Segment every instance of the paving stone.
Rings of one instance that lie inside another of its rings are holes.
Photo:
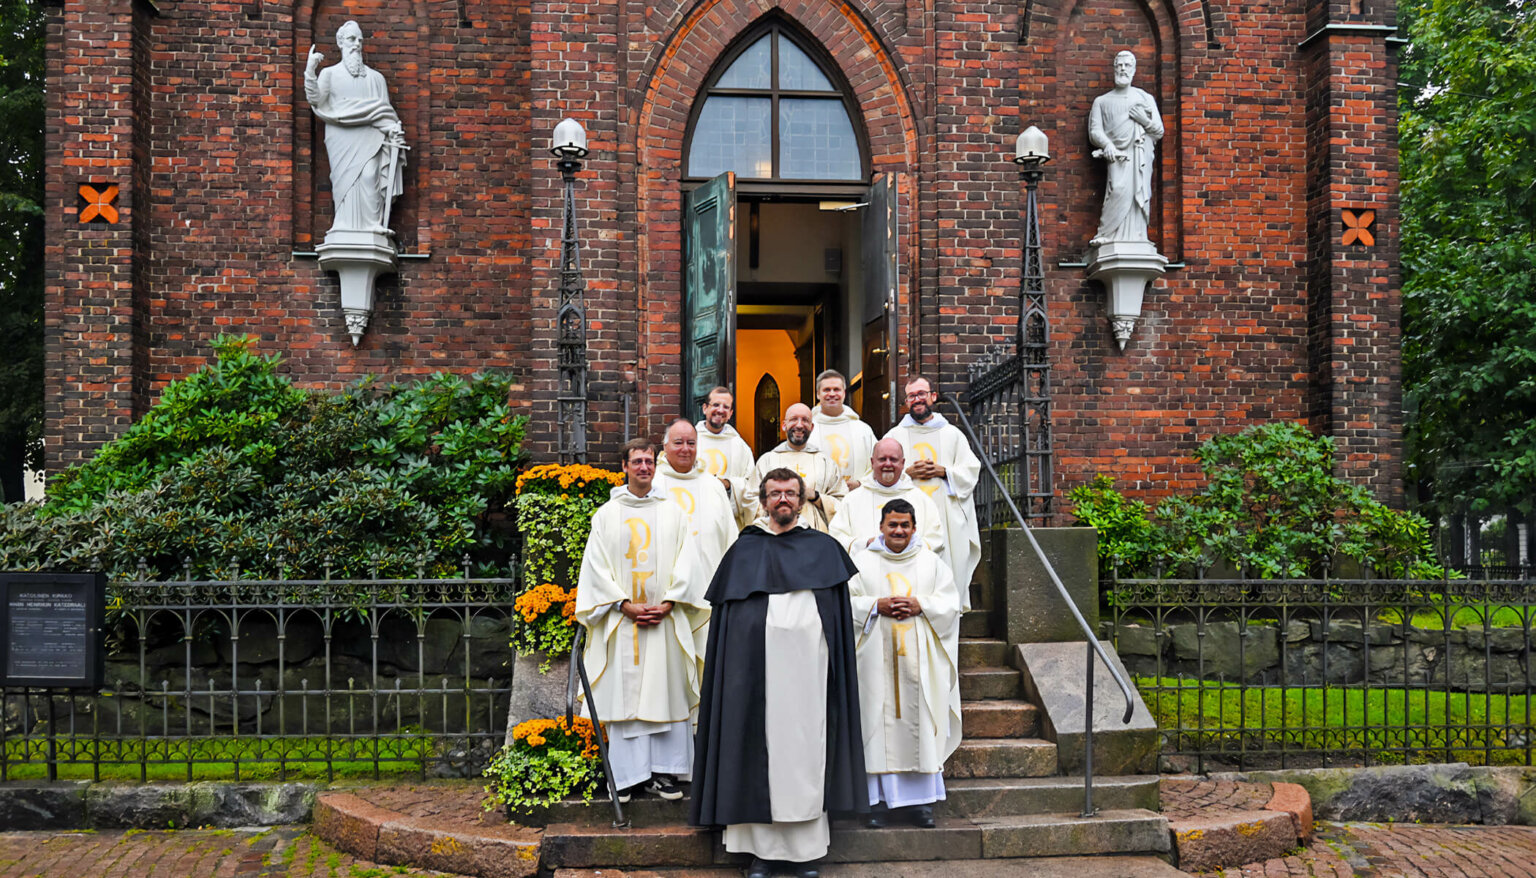
[[[340,849],[368,860],[376,860],[378,836],[382,825],[398,817],[398,812],[379,807],[361,797],[348,793],[326,793],[317,797],[313,815],[313,829],[317,836]]]
[[[540,863],[540,840],[538,831],[509,826],[489,827],[448,820],[425,818],[406,818],[383,824],[379,830],[376,859],[383,864],[420,867],[482,878],[526,878],[537,873]]]
[[[1289,814],[1281,811],[1243,811],[1178,821],[1171,824],[1179,868],[1187,872],[1203,871],[1280,857],[1297,846],[1296,827]]]
[[[1300,843],[1304,845],[1310,843],[1314,835],[1314,820],[1310,797],[1305,788],[1293,783],[1277,782],[1273,784],[1274,793],[1271,799],[1265,806],[1266,810],[1281,811],[1291,816]]]

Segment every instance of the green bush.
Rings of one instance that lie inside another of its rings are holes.
[[[527,419],[512,416],[506,403],[509,375],[435,375],[414,384],[381,386],[365,380],[337,394],[301,390],[278,372],[279,357],[255,354],[251,338],[219,338],[214,364],[168,386],[153,409],[89,461],[61,473],[50,482],[45,505],[13,504],[0,512],[0,569],[105,569],[113,578],[178,578],[190,570],[196,578],[250,577],[273,578],[459,576],[467,554],[479,575],[508,575],[511,529],[506,524]]]
[[[1416,515],[1388,508],[1364,488],[1334,476],[1332,439],[1313,435],[1301,423],[1275,422],[1210,439],[1194,453],[1207,479],[1200,494],[1167,498],[1152,513],[1144,503],[1123,497],[1103,475],[1066,493],[1077,521],[1100,530],[1099,554],[1102,565],[1125,573],[1180,572],[1226,563],[1258,579],[1319,575],[1325,562],[1348,558],[1385,577],[1442,578],[1446,572],[1436,563],[1428,522]]]

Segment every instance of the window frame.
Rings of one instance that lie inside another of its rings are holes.
[[[682,152],[685,169],[681,180],[686,191],[712,178],[690,174],[693,138],[705,104],[711,96],[770,98],[770,148],[772,172],[776,175],[781,171],[780,98],[808,98],[822,100],[839,100],[850,122],[858,155],[859,178],[746,177],[737,171],[738,191],[811,192],[832,194],[831,187],[866,187],[870,174],[870,157],[863,117],[849,85],[836,64],[819,45],[782,19],[775,19],[749,31],[719,58],[700,89],[690,110]],[[718,88],[716,84],[744,52],[765,38],[770,39],[770,86],[766,89]],[[779,88],[779,48],[781,39],[787,39],[809,59],[832,86],[832,91],[820,91]]]

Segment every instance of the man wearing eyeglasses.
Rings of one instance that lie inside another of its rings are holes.
[[[980,463],[960,429],[950,424],[933,409],[937,396],[927,379],[915,376],[906,385],[907,416],[885,435],[901,443],[908,465],[906,471],[914,483],[939,506],[945,550],[943,556],[951,569],[966,612],[970,610],[970,583],[980,559],[979,531],[973,496],[980,477]]]
[[[799,878],[817,878],[816,861],[826,855],[830,839],[828,812],[868,813],[870,806],[864,763],[856,649],[848,582],[859,570],[833,538],[802,525],[799,516],[807,486],[794,470],[778,468],[765,473],[758,495],[767,516],[744,529],[723,559],[705,596],[713,608],[701,689],[690,822],[697,826],[722,827],[725,850],[753,854],[747,878],[767,878],[778,866],[789,866]]]

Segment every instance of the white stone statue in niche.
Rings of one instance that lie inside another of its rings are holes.
[[[1144,242],[1149,240],[1147,232],[1151,200],[1155,143],[1164,136],[1164,128],[1155,101],[1149,93],[1131,85],[1136,66],[1135,56],[1129,50],[1116,54],[1113,64],[1114,89],[1096,98],[1089,115],[1088,138],[1096,148],[1092,155],[1108,162],[1107,183],[1099,230],[1090,243],[1096,245],[1113,242]]]
[[[1145,91],[1131,85],[1137,62],[1131,51],[1121,51],[1113,60],[1114,89],[1095,99],[1088,120],[1088,137],[1095,149],[1091,155],[1107,162],[1107,181],[1099,228],[1090,243],[1089,279],[1101,281],[1107,292],[1106,307],[1113,335],[1121,351],[1125,349],[1141,313],[1147,285],[1165,272],[1167,259],[1158,253],[1148,236],[1153,179],[1155,175],[1155,143],[1164,136],[1164,127],[1155,100]]]
[[[312,47],[307,60],[304,79],[307,98],[316,116],[325,122],[325,145],[330,164],[330,175],[335,212],[332,230],[386,232],[389,203],[403,191],[403,153],[406,147],[400,120],[390,103],[384,76],[364,63],[362,30],[355,21],[348,21],[338,29],[336,40],[342,55],[341,64],[318,70],[324,54]]]

